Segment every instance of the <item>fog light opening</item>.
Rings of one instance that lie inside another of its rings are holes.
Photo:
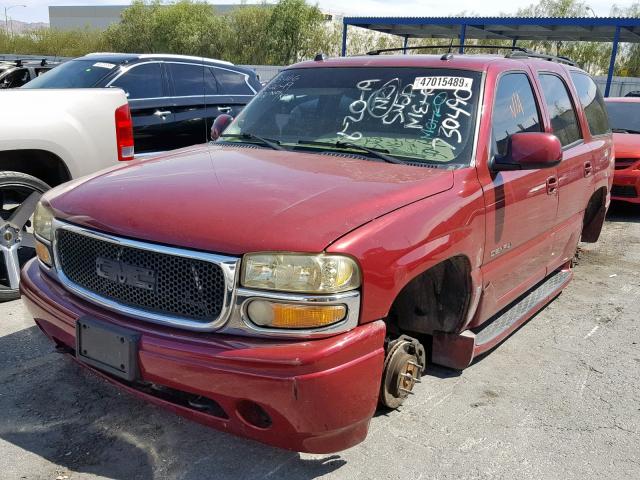
[[[272,420],[268,413],[259,405],[253,402],[246,400],[242,400],[237,403],[236,410],[237,414],[241,420],[253,427],[261,429],[269,429],[272,425]]]

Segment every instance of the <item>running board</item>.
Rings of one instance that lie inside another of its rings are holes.
[[[486,352],[497,345],[556,297],[569,282],[574,274],[569,268],[557,271],[479,327],[456,334],[437,332],[433,333],[432,362],[436,364],[460,370],[468,367],[474,358]]]

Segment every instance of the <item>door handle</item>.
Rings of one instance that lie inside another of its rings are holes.
[[[556,193],[558,189],[558,181],[557,177],[553,176],[548,178],[546,182],[547,192],[550,196]]]
[[[589,161],[588,161],[584,163],[584,176],[587,177],[590,175],[591,175],[593,169],[592,167],[592,163]]]
[[[153,114],[154,116],[163,118],[171,114],[173,112],[169,111],[164,111],[156,110]]]
[[[224,114],[230,114],[232,110],[232,108],[227,106],[218,106],[217,108],[219,112],[223,113]]]

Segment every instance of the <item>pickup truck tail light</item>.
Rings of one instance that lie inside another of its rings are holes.
[[[118,155],[118,161],[126,161],[134,159],[134,148],[133,125],[130,112],[129,105],[125,104],[118,108],[115,112],[116,135]]]

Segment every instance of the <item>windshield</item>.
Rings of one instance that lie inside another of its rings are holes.
[[[237,119],[225,132],[221,141],[229,142],[246,140],[257,136],[275,142],[288,149],[337,150],[374,157],[359,146],[387,154],[405,162],[451,166],[468,165],[471,159],[481,73],[472,71],[448,69],[381,67],[371,68],[323,68],[293,69],[282,72],[269,83],[240,114]]]
[[[610,124],[613,131],[620,131],[622,130],[634,132],[640,132],[640,103],[634,102],[611,102],[607,101],[606,104]]]
[[[115,64],[93,60],[73,60],[64,63],[48,71],[46,75],[40,76],[26,84],[22,88],[89,88],[103,85],[98,85],[99,81],[118,67]]]

